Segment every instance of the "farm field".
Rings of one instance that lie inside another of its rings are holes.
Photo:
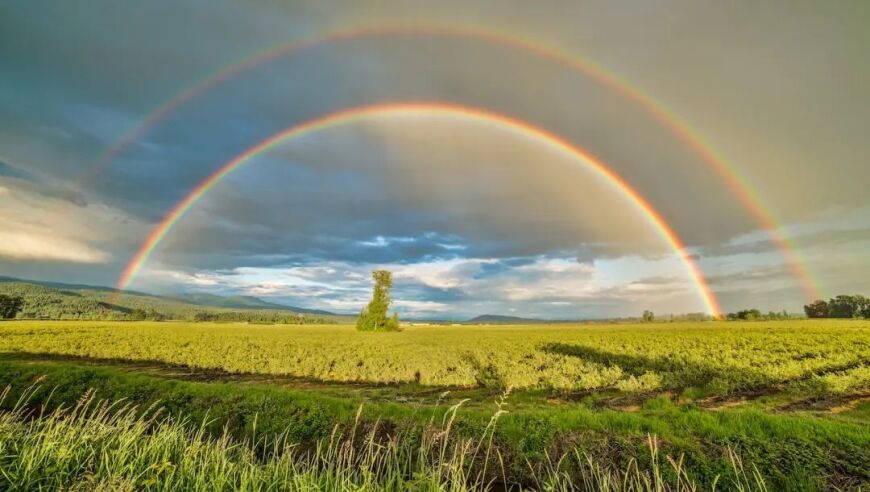
[[[660,466],[666,478],[678,476],[663,456],[684,456],[692,471],[688,478],[706,487],[733,474],[732,450],[757,469],[771,489],[858,489],[870,480],[863,464],[870,458],[870,408],[870,321],[813,321],[643,324],[631,325],[415,326],[398,333],[364,333],[342,325],[301,326],[192,323],[15,321],[0,324],[0,375],[12,390],[2,404],[9,410],[30,390],[29,404],[54,408],[76,404],[84,395],[149,408],[164,408],[167,414],[189,424],[209,421],[208,433],[247,442],[254,434],[265,440],[283,435],[295,443],[315,443],[341,429],[380,425],[411,436],[421,436],[457,404],[455,435],[459,438],[485,437],[494,414],[500,416],[490,437],[501,458],[503,481],[531,486],[544,472],[529,473],[529,464],[542,465],[551,453],[572,457],[570,450],[581,450],[614,474],[624,473],[633,458],[647,468]],[[652,435],[661,456],[654,459],[648,449]],[[173,421],[165,431],[177,437],[180,423]],[[136,427],[131,415],[118,426]],[[33,439],[46,429],[27,429]],[[222,460],[236,451],[222,450]]]
[[[441,326],[413,326],[400,333],[362,333],[349,326],[304,326],[189,323],[65,322],[22,321],[0,325],[0,352],[19,352],[134,361],[149,361],[236,373],[282,375],[323,381],[389,384],[414,383],[425,386],[452,387],[481,387],[517,390],[537,389],[570,392],[611,389],[636,392],[693,388],[714,395],[779,388],[784,385],[821,394],[845,394],[870,388],[870,321],[797,321],[741,323],[687,323],[639,325]]]

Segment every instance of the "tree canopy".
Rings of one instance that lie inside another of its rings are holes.
[[[10,319],[15,318],[17,314],[23,305],[23,301],[21,297],[0,294],[0,319]]]
[[[376,270],[372,272],[372,277],[375,283],[373,291],[372,299],[366,307],[361,311],[356,324],[357,329],[361,331],[400,331],[398,315],[395,312],[392,317],[388,317],[388,312],[391,301],[390,290],[392,287],[392,273],[386,270]]]
[[[860,295],[839,295],[826,302],[820,299],[804,306],[805,313],[810,318],[870,318],[870,299]]]

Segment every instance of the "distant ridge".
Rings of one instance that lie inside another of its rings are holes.
[[[205,293],[189,293],[170,297],[172,298],[193,304],[218,307],[246,309],[259,309],[284,310],[307,314],[335,315],[337,314],[323,310],[304,308],[269,302],[253,296],[246,296],[242,295],[232,296],[223,296]]]
[[[43,281],[4,276],[0,275],[0,283],[18,283],[38,285],[44,287],[62,290],[91,290],[105,292],[122,292],[126,294],[156,297],[161,297],[144,292],[129,290],[120,291],[113,287],[101,286],[86,284],[78,284],[47,281]]]
[[[171,296],[161,296],[142,292],[126,290],[120,291],[112,287],[23,279],[0,275],[0,293],[17,294],[26,294],[30,296],[39,296],[45,299],[51,298],[54,306],[77,304],[72,311],[77,313],[94,311],[128,313],[135,308],[150,309],[170,314],[186,313],[198,307],[218,308],[222,310],[239,309],[247,311],[280,311],[288,313],[335,317],[341,317],[342,315],[323,310],[303,308],[269,302],[252,296],[225,296],[203,293],[194,293]],[[91,303],[85,308],[83,302]]]

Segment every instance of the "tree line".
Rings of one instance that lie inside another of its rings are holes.
[[[242,312],[236,311],[223,311],[219,312],[198,312],[194,314],[193,321],[198,322],[239,322],[256,323],[279,324],[333,324],[338,322],[328,318],[307,316],[303,314],[274,311],[265,311],[261,312],[251,311]]]
[[[750,308],[728,313],[715,317],[705,313],[688,313],[675,315],[671,314],[663,316],[656,316],[651,310],[644,310],[639,320],[644,323],[659,322],[668,322],[687,321],[691,322],[708,321],[760,321],[785,320],[801,318],[799,314],[790,313],[785,310],[781,311],[770,311],[765,313],[755,308]],[[630,320],[637,320],[637,318],[633,318]]]
[[[870,319],[870,299],[861,295],[839,295],[826,301],[820,299],[804,306],[804,310],[808,318],[861,318]]]
[[[780,312],[774,311],[769,311],[768,313],[764,313],[757,309],[751,308],[725,314],[725,319],[731,321],[761,321],[784,320],[798,318],[801,316],[791,314],[784,310]]]

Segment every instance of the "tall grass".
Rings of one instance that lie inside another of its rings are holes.
[[[699,490],[680,458],[660,457],[656,438],[649,437],[650,467],[643,470],[633,459],[625,470],[602,466],[580,451],[571,451],[537,469],[531,484],[509,484],[498,449],[493,443],[493,432],[503,411],[500,406],[481,436],[473,439],[459,438],[452,432],[461,403],[454,406],[420,435],[390,434],[376,425],[366,428],[358,423],[343,431],[337,427],[331,436],[305,449],[285,438],[236,440],[227,434],[212,438],[204,426],[163,415],[157,408],[139,409],[122,401],[110,402],[97,400],[90,391],[74,405],[48,412],[27,408],[28,392],[24,392],[11,411],[0,413],[0,490],[134,491],[221,490],[265,491],[270,490],[389,490],[446,491],[506,490],[671,491],[678,492]],[[748,471],[732,454],[733,474],[718,481],[732,491],[766,490],[758,470]],[[8,386],[0,398],[8,398]]]

